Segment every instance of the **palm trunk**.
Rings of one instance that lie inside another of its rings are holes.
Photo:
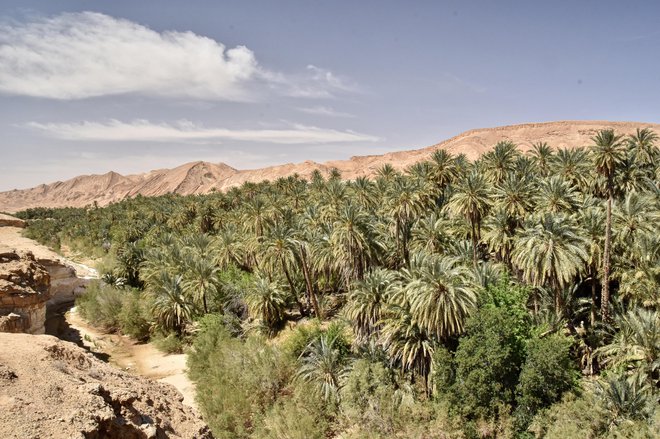
[[[307,290],[308,300],[311,300],[312,306],[317,317],[320,321],[323,317],[321,313],[311,279],[306,259],[306,253],[303,247],[304,246],[300,246],[300,252],[302,269],[304,276]]]
[[[609,303],[610,297],[609,284],[610,272],[611,230],[612,220],[611,216],[613,192],[610,181],[608,184],[608,193],[607,208],[604,249],[603,268],[602,295],[601,298],[601,313],[603,322],[609,321]]]
[[[596,301],[597,299],[597,291],[596,276],[597,270],[593,266],[591,270],[592,271],[591,276],[591,299],[590,320],[591,326],[594,327],[596,323],[597,313]]]
[[[472,240],[473,260],[474,268],[476,271],[478,267],[477,250],[477,241],[476,228],[475,221],[471,219],[471,230]]]

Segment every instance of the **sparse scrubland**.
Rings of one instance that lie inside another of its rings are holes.
[[[504,141],[474,162],[438,149],[430,161],[417,163],[402,174],[385,165],[374,178],[343,181],[338,171],[306,181],[294,176],[200,196],[135,197],[101,208],[31,209],[18,214],[29,221],[27,235],[55,247],[63,243],[94,256],[103,255],[102,278],[78,303],[88,321],[141,339],[156,338],[168,350],[188,349],[190,375],[198,384],[198,404],[217,438],[507,438],[657,437],[660,426],[660,185],[660,156],[654,132],[643,130],[628,138],[602,130],[588,146],[557,150],[538,143],[525,155]]]

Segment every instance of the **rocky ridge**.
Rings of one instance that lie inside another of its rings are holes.
[[[109,439],[212,438],[209,429],[194,410],[182,404],[182,396],[170,385],[134,376],[116,369],[75,345],[47,335],[7,334],[0,333],[0,437],[10,439],[64,438],[69,439]]]
[[[339,160],[320,163],[309,161],[274,166],[250,170],[237,170],[223,163],[191,162],[172,169],[160,169],[141,174],[124,176],[112,171],[102,175],[84,175],[62,182],[41,185],[30,189],[0,192],[0,211],[13,212],[32,207],[83,207],[95,202],[102,206],[125,198],[139,195],[156,196],[171,193],[186,195],[207,193],[214,190],[224,191],[247,182],[270,181],[295,174],[308,179],[316,169],[326,174],[333,168],[337,168],[345,179],[354,179],[359,176],[372,176],[378,168],[388,163],[398,169],[403,169],[417,162],[427,159],[438,149],[444,149],[454,154],[464,154],[470,159],[475,159],[501,141],[507,140],[516,143],[522,151],[529,150],[534,142],[546,142],[555,148],[585,146],[591,142],[591,138],[601,129],[612,128],[621,134],[633,134],[636,129],[648,127],[660,133],[660,124],[629,122],[585,121],[561,121],[555,122],[524,124],[471,130],[427,148],[367,156],[356,156],[346,160]]]

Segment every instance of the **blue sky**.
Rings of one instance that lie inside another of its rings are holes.
[[[518,123],[574,119],[618,120],[659,122],[660,94],[660,2],[556,1],[552,2],[520,1],[407,1],[98,1],[2,0],[0,7],[0,161],[0,190],[27,187],[84,174],[118,171],[125,174],[172,166],[195,160],[222,161],[241,169],[310,159],[320,161],[427,146],[468,129]]]

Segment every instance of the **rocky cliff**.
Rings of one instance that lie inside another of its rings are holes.
[[[349,159],[318,163],[311,161],[292,163],[251,170],[238,170],[221,163],[194,162],[185,164],[173,169],[159,169],[144,174],[124,176],[112,171],[102,175],[84,175],[62,182],[41,185],[30,189],[9,191],[0,193],[0,211],[13,212],[32,207],[82,207],[95,202],[102,206],[135,195],[154,196],[173,193],[185,195],[207,193],[213,190],[223,191],[247,182],[256,182],[275,179],[295,174],[307,179],[316,170],[326,173],[333,168],[337,168],[345,179],[353,179],[359,176],[372,176],[379,167],[389,163],[399,170],[422,160],[428,159],[435,150],[444,149],[454,154],[464,154],[473,160],[491,148],[499,141],[507,140],[516,143],[523,152],[530,149],[533,142],[546,142],[555,148],[586,146],[591,143],[591,138],[601,129],[611,128],[622,134],[633,134],[637,128],[649,127],[660,134],[660,125],[634,122],[584,121],[563,121],[556,122],[526,124],[471,130],[427,148],[367,156],[356,156]]]
[[[33,253],[2,252],[0,256],[0,332],[22,332],[32,334],[41,334],[45,333],[46,304],[50,297],[50,276],[47,270],[36,261]]]
[[[71,343],[61,341],[48,335],[0,334],[0,437],[8,439],[46,438],[61,439],[158,439],[166,438],[205,439],[213,438],[209,429],[194,410],[182,404],[182,397],[172,386],[127,374],[97,359],[93,355]]]

